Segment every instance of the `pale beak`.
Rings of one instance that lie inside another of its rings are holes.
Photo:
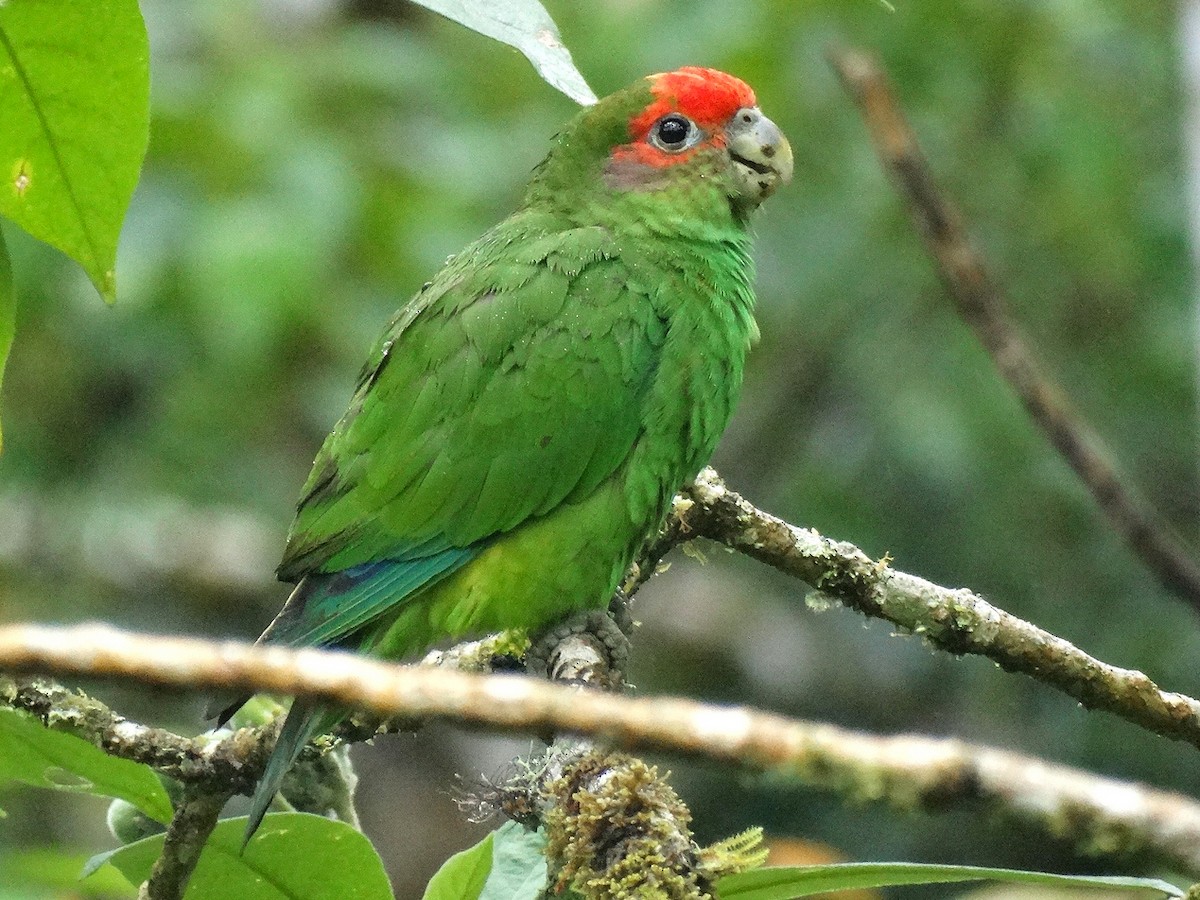
[[[750,209],[757,206],[779,186],[790,181],[793,169],[793,158],[790,146],[780,129],[756,107],[746,107],[736,112],[725,129],[726,145],[735,173],[735,199]]]

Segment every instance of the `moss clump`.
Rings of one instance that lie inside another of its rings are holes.
[[[548,838],[547,853],[552,869],[559,871],[555,892],[571,891],[589,900],[713,900],[712,886],[719,877],[759,865],[767,853],[760,848],[761,830],[755,829],[702,850],[692,841],[689,810],[654,767],[626,754],[589,753],[567,769],[562,776],[544,785],[543,798],[550,810],[545,819]]]
[[[712,900],[707,886],[695,871],[696,851],[688,825],[691,817],[685,805],[651,766],[625,754],[587,754],[560,777],[544,786],[551,809],[546,819],[548,838],[547,854],[553,867],[560,871],[556,890],[572,889],[584,898],[611,898],[615,900]]]

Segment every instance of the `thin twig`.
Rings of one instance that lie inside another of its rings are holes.
[[[162,852],[154,865],[149,878],[139,889],[139,900],[181,900],[191,875],[195,868],[207,840],[217,823],[219,813],[233,793],[227,789],[217,790],[192,784],[186,786],[183,798],[176,810],[166,835]]]
[[[1021,333],[1008,314],[1003,294],[988,272],[983,257],[970,240],[960,213],[936,185],[926,160],[877,60],[857,50],[831,51],[830,60],[844,84],[858,104],[882,162],[905,199],[916,226],[960,315],[972,328],[999,371],[1019,397],[1029,414],[1092,494],[1110,525],[1160,581],[1200,612],[1200,565],[1194,552],[1185,546],[1155,510],[1123,481],[1100,438],[1071,406],[1062,390],[1039,366]]]
[[[754,711],[669,698],[649,699],[578,690],[522,676],[475,675],[435,668],[386,665],[346,654],[128,634],[103,627],[54,628],[11,626],[0,629],[0,669],[35,669],[62,674],[88,674],[180,688],[261,689],[357,705],[387,716],[403,713],[413,719],[443,718],[502,729],[563,730],[592,735],[631,749],[657,749],[729,762],[745,768],[774,771],[811,785],[908,810],[942,811],[979,806],[1071,842],[1082,851],[1165,863],[1200,877],[1200,803],[1188,797],[984,747],[918,736],[879,737]],[[89,715],[50,718],[50,724],[101,745],[114,754],[141,761],[166,759],[168,772],[207,791],[253,780],[262,765],[262,752],[250,731],[210,745],[125,722],[97,701],[56,689],[55,707],[81,706]],[[20,691],[6,690],[0,678],[0,702],[35,711],[46,708],[45,686],[27,685]],[[158,741],[172,745],[170,755],[138,745]],[[111,742],[113,728],[136,735],[127,741]],[[185,766],[173,762],[177,755],[190,761]]]

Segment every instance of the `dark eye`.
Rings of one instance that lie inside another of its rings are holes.
[[[652,130],[652,141],[663,149],[670,151],[677,151],[691,145],[696,129],[692,122],[682,115],[676,114],[670,114],[658,121]]]

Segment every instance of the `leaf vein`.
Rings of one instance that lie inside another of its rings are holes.
[[[67,195],[83,233],[84,239],[92,258],[92,265],[98,268],[101,264],[101,257],[73,183],[58,145],[58,141],[42,108],[27,72],[21,62],[14,46],[4,28],[0,26],[0,44],[11,59],[14,71],[23,86],[36,115],[63,181]]]

